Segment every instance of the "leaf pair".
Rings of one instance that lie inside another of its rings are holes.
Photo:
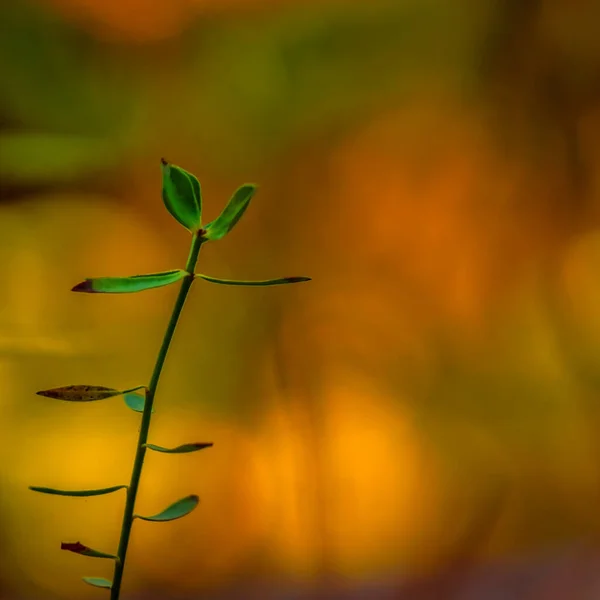
[[[133,293],[165,286],[180,280],[186,276],[186,272],[181,270],[126,277],[104,277],[87,279],[73,287],[71,291],[91,293]],[[214,277],[198,273],[193,276],[213,283],[240,286],[270,286],[288,284],[310,281],[309,277],[288,277],[257,281],[245,280],[233,280]]]
[[[122,489],[127,489],[128,485],[118,485],[109,487],[97,489],[79,490],[64,490],[46,487],[36,486],[29,486],[29,490],[45,494],[69,497],[90,497],[104,495],[116,492]],[[173,448],[168,448],[148,443],[143,445],[147,448],[155,452],[170,454],[186,454],[212,447],[213,443],[192,442],[192,443],[183,444]]]
[[[193,233],[202,230],[201,236],[204,241],[213,241],[221,239],[235,226],[246,210],[256,190],[256,186],[252,184],[246,184],[238,188],[220,215],[202,229],[202,197],[200,183],[194,175],[175,165],[168,163],[163,157],[161,161],[163,178],[162,185],[162,196],[164,204],[171,215],[182,225]]]

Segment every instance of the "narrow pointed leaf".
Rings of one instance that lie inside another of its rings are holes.
[[[172,270],[163,272],[131,276],[127,277],[111,277],[89,278],[78,284],[71,289],[75,292],[96,293],[133,293],[165,286],[177,282],[185,277],[186,272],[182,270]]]
[[[200,183],[194,175],[175,165],[168,163],[165,159],[161,159],[162,172],[163,176],[162,189],[163,202],[171,215],[182,225],[190,231],[195,231],[199,229],[201,224],[202,200]]]
[[[36,392],[37,395],[72,402],[85,402],[102,400],[119,395],[123,392],[115,389],[101,386],[85,385],[69,385]]]
[[[234,280],[217,278],[198,273],[194,276],[203,279],[212,283],[227,285],[248,286],[270,286],[288,284],[311,281],[311,278],[307,277],[287,277],[275,279],[263,280]]]
[[[110,554],[95,550],[89,547],[84,545],[78,541],[79,542],[61,542],[61,550],[65,550],[69,551],[86,556],[96,558],[105,558],[115,560],[119,560],[118,555]]]
[[[172,454],[177,454],[188,453],[198,451],[207,448],[212,447],[214,443],[189,443],[178,446],[174,448],[167,448],[160,446],[152,444],[144,444],[149,449],[158,452]]]
[[[177,501],[161,512],[155,515],[146,517],[139,515],[135,515],[135,517],[146,521],[163,522],[174,520],[185,516],[193,511],[197,506],[199,502],[199,497],[196,495],[190,495]]]
[[[98,577],[83,577],[82,580],[86,583],[90,585],[95,587],[107,589],[111,589],[112,585],[112,582],[104,578]]]
[[[126,485],[119,485],[100,489],[82,490],[60,490],[52,488],[35,486],[30,486],[29,489],[36,492],[54,495],[76,497],[86,497],[103,495],[112,493],[119,490],[128,488]]]
[[[236,190],[223,211],[219,216],[205,227],[203,238],[207,240],[218,240],[225,236],[235,226],[246,210],[257,188],[254,184],[245,184]]]
[[[145,390],[145,394],[148,388],[144,385],[140,385],[133,388],[126,389],[121,392],[122,394],[126,394],[140,391],[141,390]]]

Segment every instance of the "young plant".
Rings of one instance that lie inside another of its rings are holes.
[[[129,484],[89,490],[61,490],[45,487],[29,487],[34,491],[54,495],[84,497],[103,495],[126,489],[126,499],[118,548],[115,554],[99,551],[79,542],[62,542],[61,549],[90,557],[114,560],[114,573],[112,581],[98,577],[83,577],[84,581],[93,586],[110,590],[110,600],[119,599],[133,523],[135,519],[156,522],[166,522],[186,516],[195,509],[199,502],[199,496],[192,494],[178,500],[157,514],[146,516],[134,513],[140,479],[147,450],[170,454],[188,453],[211,447],[212,443],[195,442],[182,444],[174,448],[167,448],[147,442],[148,438],[155,397],[164,363],[185,302],[194,280],[199,279],[218,284],[250,286],[266,286],[310,281],[309,277],[293,277],[256,281],[245,281],[221,279],[195,272],[200,249],[204,243],[221,239],[235,226],[247,208],[256,190],[256,185],[246,184],[237,189],[220,215],[208,224],[202,225],[202,199],[200,183],[194,175],[162,159],[162,198],[167,209],[173,217],[191,233],[191,245],[185,269],[125,277],[104,277],[87,279],[73,287],[71,291],[91,293],[131,293],[147,290],[180,282],[180,287],[148,385],[122,390],[96,385],[72,385],[36,392],[42,396],[72,402],[97,401],[121,395],[127,407],[141,414],[141,425]]]

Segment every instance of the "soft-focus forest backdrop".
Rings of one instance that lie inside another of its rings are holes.
[[[62,539],[115,551],[123,504],[122,494],[84,500],[35,495],[26,486],[103,487],[128,481],[139,419],[118,398],[80,406],[35,396],[35,391],[76,382],[121,387],[147,383],[176,290],[172,287],[129,296],[72,295],[70,288],[84,277],[131,274],[183,267],[189,241],[186,232],[166,213],[160,198],[160,156],[197,174],[203,186],[206,219],[214,218],[237,185],[251,180],[261,187],[244,219],[226,239],[202,250],[201,271],[235,279],[309,274],[311,284],[254,289],[195,284],[160,385],[150,439],[164,445],[212,440],[214,448],[195,455],[148,455],[138,512],[156,512],[180,496],[198,492],[202,504],[190,517],[168,524],[136,523],[124,586],[126,599],[317,598],[594,600],[600,592],[600,0],[4,0],[0,5],[0,411],[0,597],[9,600],[82,600],[105,597],[79,580],[82,575],[111,576],[110,563],[59,551]]]

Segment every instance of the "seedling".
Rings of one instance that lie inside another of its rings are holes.
[[[72,291],[90,293],[134,293],[180,282],[180,287],[148,385],[122,390],[96,385],[72,385],[40,391],[38,395],[70,402],[98,401],[122,395],[126,407],[141,414],[141,425],[129,484],[89,490],[61,490],[45,487],[30,486],[31,490],[42,493],[64,496],[86,497],[103,495],[126,489],[126,499],[118,548],[115,554],[103,552],[89,547],[80,542],[62,542],[61,549],[90,557],[114,560],[114,573],[112,581],[98,577],[83,577],[88,585],[110,590],[110,600],[119,600],[127,553],[134,520],[162,522],[178,519],[190,514],[198,505],[199,497],[194,494],[181,498],[157,514],[146,516],[134,513],[137,493],[147,450],[170,454],[190,453],[210,447],[213,443],[203,442],[185,443],[174,448],[167,448],[148,442],[148,438],[157,386],[182,309],[195,278],[218,284],[245,286],[267,286],[310,281],[309,277],[292,277],[255,281],[230,280],[213,277],[195,272],[200,250],[204,243],[219,240],[229,233],[245,212],[256,190],[256,185],[246,184],[237,189],[220,215],[208,224],[202,226],[202,197],[200,183],[194,175],[162,159],[162,199],[169,213],[191,233],[192,239],[188,258],[184,269],[126,277],[104,277],[87,279],[73,287]]]

